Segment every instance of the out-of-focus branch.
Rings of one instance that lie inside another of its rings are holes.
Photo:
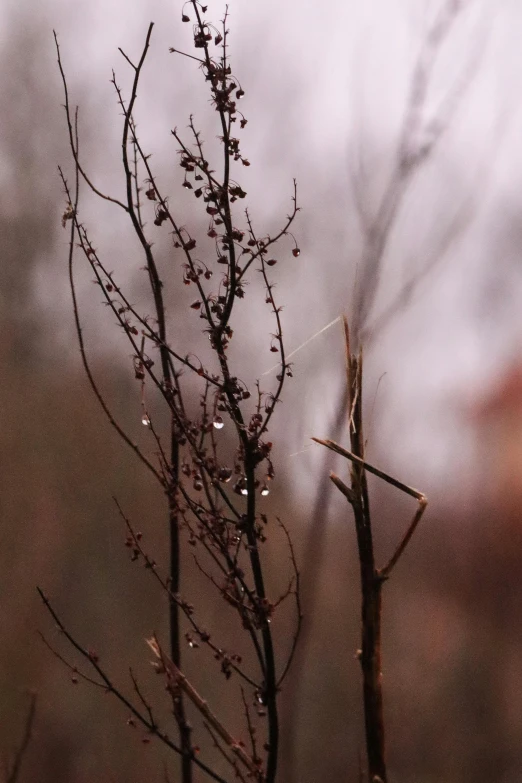
[[[363,249],[354,292],[352,316],[352,332],[354,344],[360,345],[377,294],[381,270],[390,236],[408,190],[415,176],[433,153],[452,120],[458,106],[476,71],[473,67],[467,68],[464,75],[458,79],[431,120],[425,122],[424,117],[431,78],[438,55],[465,4],[454,0],[446,0],[426,36],[413,71],[407,104],[391,175],[374,215],[368,213],[361,190],[362,182],[361,177],[354,177],[355,201],[361,220],[363,232]]]
[[[15,752],[11,765],[9,765],[6,774],[5,783],[18,783],[20,772],[23,760],[26,755],[29,744],[31,740],[36,711],[37,695],[31,692],[29,706],[25,720],[22,737],[18,747]]]

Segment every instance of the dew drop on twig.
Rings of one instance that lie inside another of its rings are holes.
[[[214,428],[219,430],[223,428],[224,426],[224,422],[222,417],[220,416],[215,416],[213,423]]]

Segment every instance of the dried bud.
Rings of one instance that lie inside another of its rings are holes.
[[[156,213],[156,217],[154,221],[154,225],[159,226],[161,226],[164,221],[168,219],[168,213],[164,209],[160,207],[157,211]]]

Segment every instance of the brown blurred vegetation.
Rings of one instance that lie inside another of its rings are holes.
[[[144,639],[153,630],[162,633],[166,623],[166,601],[143,571],[130,564],[123,545],[124,533],[110,496],[117,495],[160,563],[166,539],[164,505],[145,473],[110,430],[72,353],[57,338],[52,308],[42,306],[35,287],[36,274],[58,279],[56,291],[64,291],[65,255],[59,217],[63,202],[54,166],[66,153],[57,82],[34,53],[51,45],[37,30],[20,29],[2,58],[1,103],[10,120],[1,127],[0,154],[10,172],[0,194],[0,358],[2,366],[0,448],[0,748],[6,755],[19,743],[30,690],[38,692],[37,721],[19,781],[82,783],[94,780],[118,783],[163,780],[164,751],[143,743],[118,706],[84,684],[72,685],[69,674],[36,637],[38,627],[53,635],[36,594],[36,583],[44,587],[77,637],[96,650],[124,685],[130,664],[159,701],[164,698],[150,674]],[[440,515],[436,499],[384,596],[384,672],[391,778],[404,783],[503,783],[522,779],[522,632],[520,503],[485,491],[473,507]],[[336,500],[324,517],[325,533],[317,584],[305,583],[305,591],[316,591],[315,616],[305,618],[312,631],[303,666],[292,675],[300,677],[298,722],[292,768],[285,761],[284,730],[282,780],[297,783],[357,780],[358,754],[363,751],[359,669],[357,661],[359,595],[351,511]],[[137,393],[125,367],[108,360],[96,362],[94,369],[114,407],[130,430],[137,431]],[[410,514],[406,502],[376,486],[379,545],[384,549]],[[273,506],[290,524],[299,555],[305,541],[311,510],[286,492],[281,479]],[[212,702],[217,674],[205,651],[197,650],[186,667]],[[223,632],[228,620],[227,610],[213,602],[201,609],[209,624]],[[274,581],[286,557],[276,536],[272,542]],[[228,703],[218,705],[223,716],[232,711],[236,685],[232,678]],[[496,437],[495,466],[502,460],[504,431]],[[196,604],[203,587],[194,574],[190,576]],[[487,458],[483,484],[493,476]],[[520,422],[520,405],[514,405],[513,421]]]

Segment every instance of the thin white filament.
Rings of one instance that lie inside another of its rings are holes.
[[[335,319],[315,333],[305,341],[289,354],[285,358],[286,360],[290,358],[296,354],[303,348],[319,336],[324,332],[341,320],[341,316],[337,316]],[[282,364],[278,363],[263,373],[261,377],[269,374],[275,370],[280,368]]]

